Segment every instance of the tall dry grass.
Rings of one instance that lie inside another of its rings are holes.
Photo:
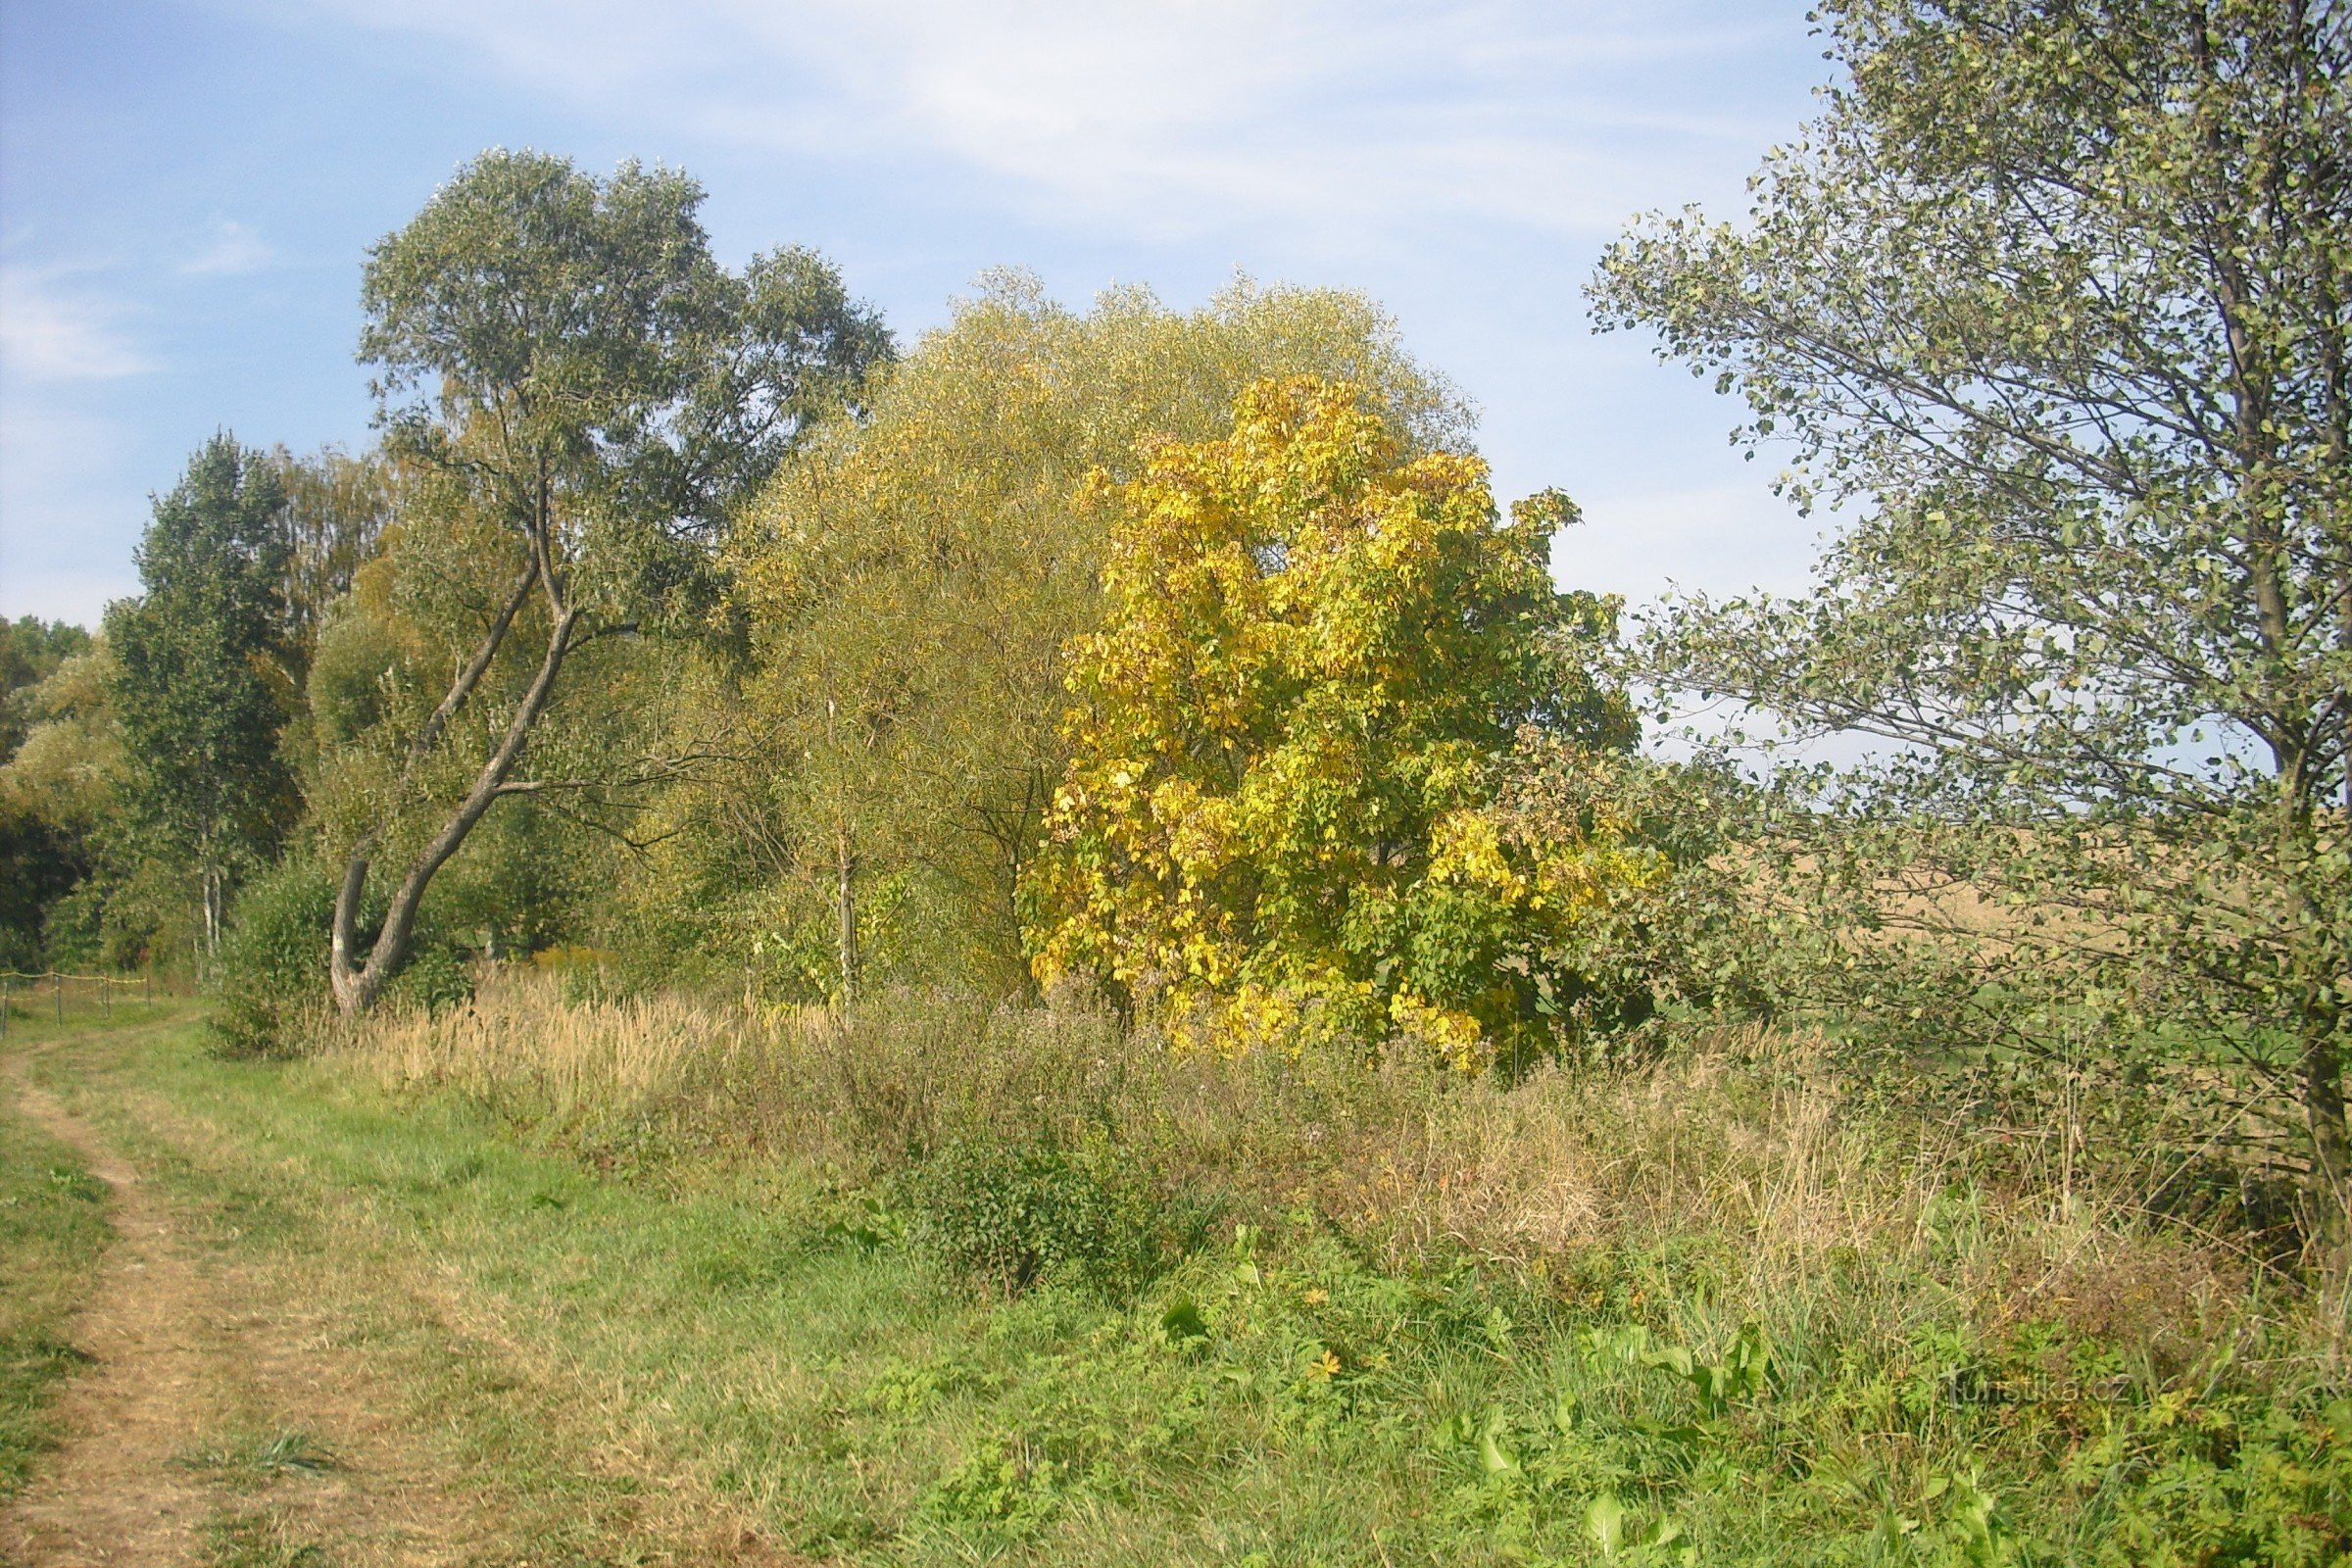
[[[890,1179],[955,1143],[1105,1142],[1167,1186],[1251,1215],[1312,1210],[1396,1267],[1465,1254],[1572,1283],[1595,1254],[1696,1253],[1717,1290],[1754,1299],[1808,1292],[1831,1276],[1936,1281],[1994,1319],[2051,1315],[2186,1350],[2225,1302],[2242,1299],[2258,1265],[2227,1237],[2202,1236],[2147,1212],[2130,1192],[2086,1184],[2063,1128],[2038,1137],[1933,1119],[1881,1102],[1844,1080],[1823,1039],[1748,1029],[1698,1035],[1650,1064],[1608,1071],[1546,1069],[1512,1087],[1404,1063],[1184,1055],[1086,1005],[1010,1008],[952,998],[890,995],[851,1010],[752,1011],[677,997],[567,1002],[555,980],[512,971],[492,978],[469,1008],[375,1018],[327,1045],[333,1065],[393,1090],[449,1092],[605,1165],[617,1156],[798,1162],[857,1184]]]

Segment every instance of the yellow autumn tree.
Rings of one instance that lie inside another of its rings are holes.
[[[1562,922],[1644,870],[1641,857],[1601,842],[1557,847],[1583,869],[1569,877],[1500,827],[1493,805],[1516,733],[1535,723],[1594,751],[1623,751],[1635,735],[1629,705],[1557,651],[1612,630],[1614,602],[1554,591],[1546,568],[1552,536],[1575,513],[1555,492],[1496,514],[1483,461],[1460,451],[1405,452],[1378,401],[1350,383],[1297,377],[1257,382],[1238,397],[1228,437],[1157,446],[1139,477],[1094,490],[1108,535],[1103,626],[1072,643],[1067,764],[1026,890],[1033,964],[1041,983],[1084,973],[1166,1023],[1180,1042],[1231,1051],[1267,1043],[1413,1039],[1468,1070],[1498,1050],[1514,1060],[1548,1045],[1547,1017],[1586,982],[1543,967]]]
[[[1194,311],[1174,311],[1142,288],[1111,290],[1083,312],[1054,304],[1034,277],[997,272],[868,391],[863,416],[819,430],[737,522],[725,555],[751,659],[733,693],[741,770],[710,793],[727,830],[688,837],[654,862],[663,898],[682,886],[707,905],[733,898],[773,954],[792,941],[808,979],[776,983],[781,994],[854,991],[860,963],[870,984],[926,983],[1010,995],[1028,982],[1017,892],[1064,763],[1065,649],[1103,622],[1102,519],[1078,502],[1090,473],[1140,474],[1139,445],[1154,439],[1203,440],[1226,430],[1234,396],[1264,376],[1312,373],[1376,387],[1398,441],[1419,452],[1461,443],[1468,415],[1445,383],[1404,355],[1392,322],[1369,301],[1347,292],[1237,282]],[[745,864],[740,846],[773,845],[771,864]]]

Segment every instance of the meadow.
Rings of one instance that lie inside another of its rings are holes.
[[[165,490],[102,626],[0,625],[0,964],[50,990],[9,1019],[0,1198],[0,1556],[280,1568],[336,1563],[2352,1565],[2352,723],[2348,723],[2352,38],[2326,6],[1825,0],[1808,19],[1840,84],[1759,167],[1736,221],[1661,205],[1595,256],[1582,314],[1739,397],[1734,442],[1829,531],[1808,588],[1635,602],[1592,579],[1567,490],[1497,495],[1472,403],[1365,294],[1246,277],[1185,307],[1127,283],[1074,306],[1001,269],[905,341],[822,253],[797,241],[728,261],[683,170],[489,147],[359,258],[360,334],[377,439],[306,457],[217,431]],[[132,977],[178,975],[203,996],[131,1004]],[[72,1014],[64,970],[114,1003]]]
[[[2263,1260],[2067,1168],[2059,1128],[1970,1131],[1856,1081],[1825,1042],[1751,1030],[1697,1032],[1643,1063],[1499,1083],[1325,1062],[1181,1054],[1087,1006],[1010,1008],[902,995],[848,1010],[770,1010],[671,997],[599,1001],[591,988],[522,971],[492,978],[471,1007],[382,1016],[295,1060],[220,1060],[198,1018],[12,1036],[12,1054],[201,1222],[224,1257],[307,1300],[410,1411],[475,1526],[462,1560],[1347,1563],[2332,1563],[2352,1547],[2352,1402],[2299,1294]],[[13,1408],[38,1407],[37,1347],[84,1265],[22,1238],[87,1221],[87,1186],[53,1150],[11,1162],[12,1348]],[[344,1561],[283,1485],[227,1535],[220,1561]],[[241,1430],[335,1446],[332,1408]],[[22,1474],[42,1429],[12,1417],[10,1474]]]

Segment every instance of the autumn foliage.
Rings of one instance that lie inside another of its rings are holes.
[[[1469,1070],[1497,1049],[1520,1054],[1544,1045],[1545,1019],[1578,977],[1546,973],[1530,956],[1558,949],[1550,935],[1640,866],[1564,843],[1583,874],[1559,876],[1505,833],[1493,808],[1513,736],[1530,722],[1564,728],[1574,743],[1605,751],[1629,745],[1633,726],[1623,702],[1556,656],[1571,632],[1606,633],[1613,604],[1553,591],[1546,566],[1553,533],[1575,514],[1565,498],[1546,494],[1497,516],[1482,460],[1457,451],[1407,452],[1374,402],[1349,383],[1294,377],[1258,382],[1238,398],[1228,437],[1159,446],[1137,480],[1094,491],[1110,537],[1102,629],[1073,644],[1068,766],[1048,816],[1048,844],[1027,880],[1034,968],[1042,983],[1086,974],[1168,1024],[1179,1042],[1226,1050],[1403,1037]]]

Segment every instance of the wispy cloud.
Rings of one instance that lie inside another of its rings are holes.
[[[46,383],[108,380],[142,374],[156,368],[152,360],[137,346],[123,325],[124,309],[110,298],[76,284],[72,270],[0,264],[0,373],[12,379]]]
[[[218,219],[213,221],[203,245],[179,265],[180,272],[193,275],[238,275],[261,270],[276,261],[276,250],[249,226],[233,220]]]
[[[1494,219],[1555,232],[1606,232],[1660,187],[1655,172],[1695,142],[1751,146],[1763,136],[1695,83],[1709,74],[1737,76],[1743,51],[1788,33],[1788,17],[1726,24],[1722,7],[1690,0],[1476,0],[1448,6],[1335,0],[1040,0],[984,6],[960,0],[677,0],[658,11],[628,0],[337,0],[349,23],[429,36],[538,89],[607,109],[622,102],[704,136],[782,152],[878,160],[913,155],[1000,181],[1043,215],[1159,232],[1271,219],[1356,224],[1402,213]],[[1689,62],[1693,88],[1678,102],[1657,100],[1659,63]]]

